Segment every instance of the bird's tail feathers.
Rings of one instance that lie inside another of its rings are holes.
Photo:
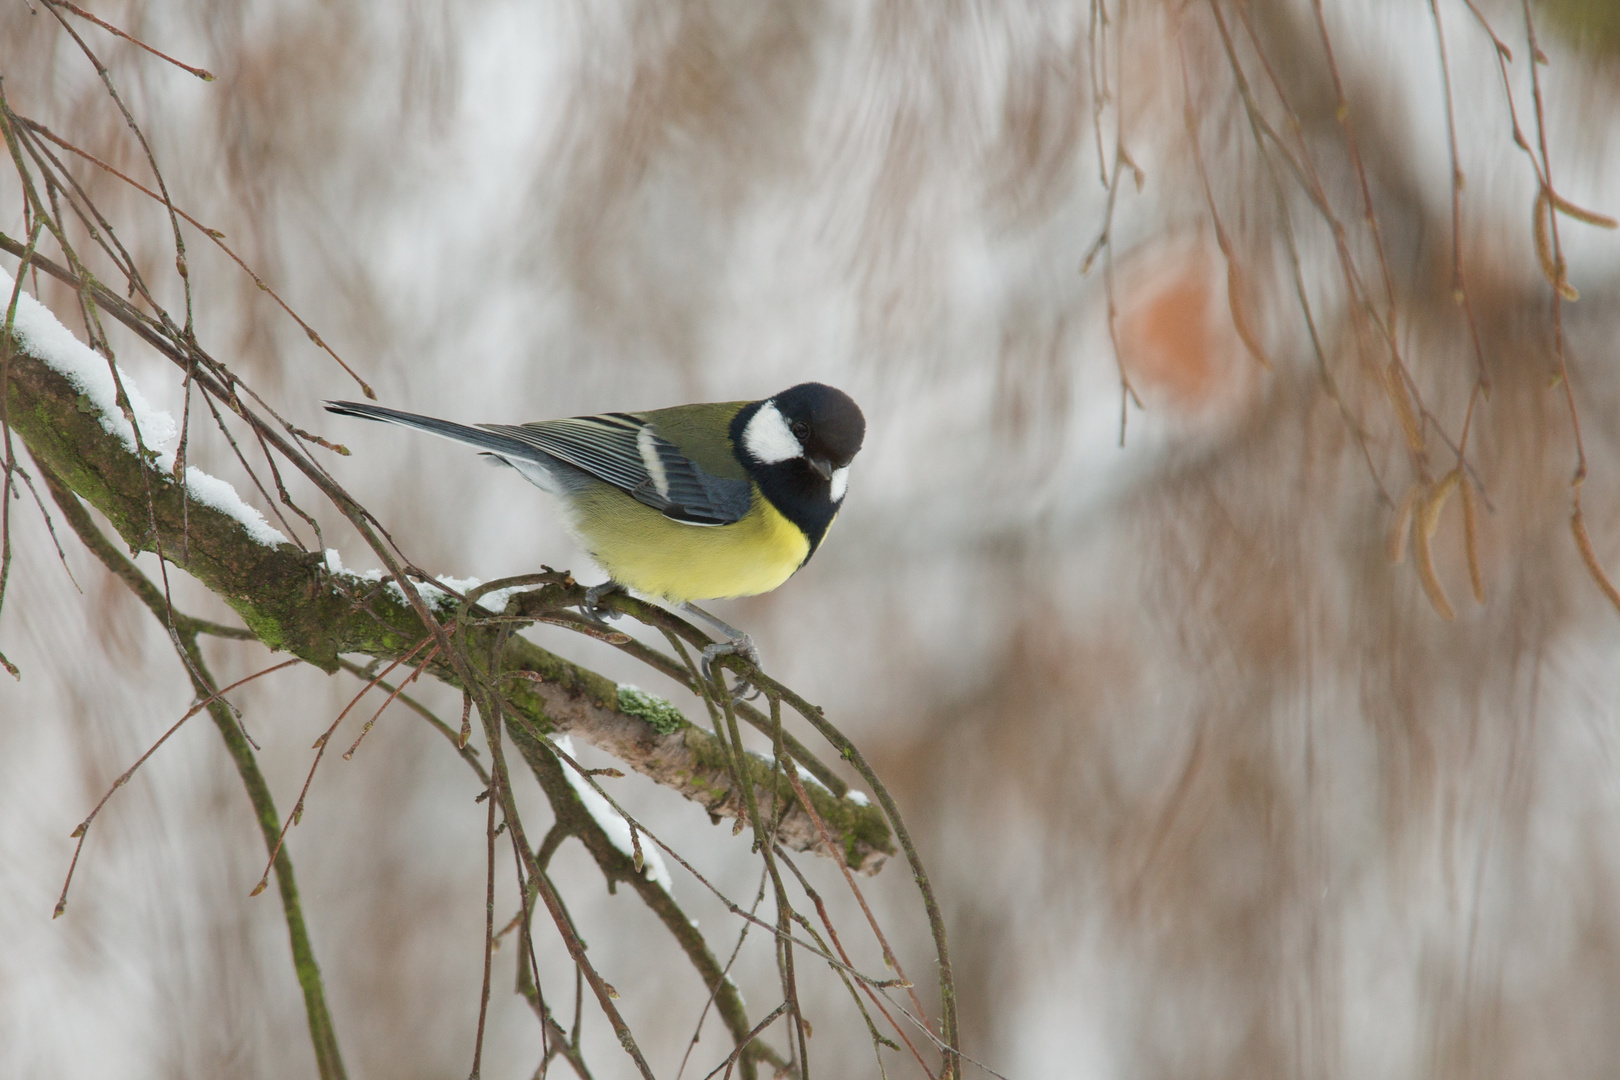
[[[327,401],[324,407],[332,413],[411,427],[480,449],[503,458],[533,459],[537,456],[534,448],[512,437],[480,428],[370,404],[344,401]]]

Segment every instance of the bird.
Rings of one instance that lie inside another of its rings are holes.
[[[728,639],[704,649],[704,669],[718,654],[739,653],[757,665],[760,656],[749,636],[696,606],[693,601],[763,594],[780,586],[816,553],[846,497],[850,465],[865,441],[865,417],[844,391],[807,381],[760,400],[688,404],[640,412],[617,412],[516,424],[463,424],[360,402],[326,401],[331,413],[407,426],[474,447],[561,501],[567,524],[610,580],[587,590],[585,607],[593,613],[601,596],[622,587],[670,603],[712,625]]]

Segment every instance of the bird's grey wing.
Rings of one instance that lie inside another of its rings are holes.
[[[673,519],[695,525],[721,525],[735,523],[747,513],[752,499],[747,480],[715,476],[686,457],[643,418],[630,413],[613,413],[513,425],[478,425],[484,429],[510,438],[575,467],[626,492],[634,498]]]

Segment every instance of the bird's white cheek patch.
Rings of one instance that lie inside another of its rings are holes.
[[[830,479],[830,498],[833,503],[840,503],[846,494],[847,488],[849,467],[845,466],[834,471]]]
[[[803,448],[774,404],[767,402],[757,410],[744,429],[743,436],[744,449],[762,464],[775,464],[803,456]]]

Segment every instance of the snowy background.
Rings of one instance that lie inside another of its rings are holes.
[[[1489,503],[1480,538],[1487,603],[1472,601],[1454,506],[1433,541],[1456,621],[1439,620],[1411,568],[1384,557],[1394,503],[1417,477],[1383,391],[1360,364],[1330,236],[1300,227],[1301,275],[1341,398],[1328,396],[1299,304],[1276,207],[1207,8],[1133,5],[1099,41],[1088,4],[415,3],[369,7],[288,0],[192,5],[162,1],[97,12],[219,79],[205,84],[85,26],[147,131],[176,203],[217,230],[393,407],[497,423],[763,395],[812,378],[851,392],[870,425],[844,513],[811,564],[773,595],[716,607],[758,640],[770,670],[828,710],[891,781],[947,907],[969,1053],[1008,1076],[1601,1076],[1620,1058],[1620,620],[1583,571],[1567,529],[1574,454],[1530,225],[1538,181],[1513,136],[1498,54],[1468,6],[1441,0],[1463,187],[1462,258],[1494,385],[1470,443]],[[190,705],[180,662],[146,610],[66,536],[69,577],[27,501],[13,505],[14,558],[0,644],[24,675],[0,693],[0,1075],[303,1076],[312,1072],[304,1015],[273,895],[248,900],[265,856],[239,782],[211,727],[187,726],[109,804],[84,852],[67,915],[50,920],[77,824],[111,781]],[[470,1062],[483,957],[484,819],[476,781],[423,725],[390,711],[351,762],[323,765],[291,847],[351,1076],[459,1077]],[[357,397],[355,385],[230,262],[193,231],[188,242],[199,338],[295,422],[355,451],[328,465],[424,568],[487,580],[551,564],[596,579],[542,494],[440,441],[324,415],[321,400]],[[1379,219],[1403,353],[1440,427],[1455,441],[1474,387],[1475,355],[1452,292],[1452,190],[1445,93],[1428,4],[1328,4],[1328,25]],[[1536,5],[1553,181],[1574,204],[1620,212],[1620,54],[1605,5]],[[1620,238],[1562,218],[1558,229],[1581,300],[1563,311],[1590,468],[1584,499],[1600,558],[1620,570]],[[575,911],[661,1075],[673,1075],[703,997],[631,896],[609,897],[577,850]],[[0,12],[0,72],[10,104],[137,176],[144,164],[92,72],[42,7]],[[1383,296],[1308,4],[1251,5],[1375,296]],[[309,745],[359,685],[295,667],[236,694],[283,813],[308,767]],[[634,777],[614,790],[665,832],[681,831],[732,896],[755,887],[744,838]],[[150,203],[86,166],[80,171],[174,311],[180,304],[166,222]],[[1258,366],[1233,327],[1223,261],[1182,112],[1190,83],[1212,195],[1257,286],[1247,301],[1272,368]],[[529,1076],[540,1043],[499,955],[485,1076]],[[872,1074],[871,1049],[841,990],[811,1002],[822,1075]],[[1122,410],[1103,260],[1081,267],[1105,222],[1115,133],[1143,172],[1120,183],[1112,219],[1115,330],[1144,407]],[[1506,73],[1521,127],[1536,140],[1522,9],[1478,5],[1514,54]],[[181,411],[173,366],[115,334],[120,362],[155,408]],[[899,945],[927,944],[903,869],[872,885]],[[606,647],[542,629],[536,640],[608,674],[669,693]],[[227,446],[194,418],[192,461],[256,499]],[[263,649],[212,641],[207,655],[222,683],[268,665]],[[321,513],[325,541],[352,568],[376,564],[336,514]],[[601,1022],[591,1049],[597,1078],[630,1075]],[[0,232],[26,237],[14,176],[0,178]],[[225,608],[177,574],[178,606],[217,619]],[[708,928],[725,921],[677,871],[673,888]],[[744,975],[751,1008],[768,1008],[769,970]],[[71,296],[46,285],[40,298],[77,328]],[[422,689],[453,720],[460,696]],[[1453,464],[1435,436],[1431,480]]]

